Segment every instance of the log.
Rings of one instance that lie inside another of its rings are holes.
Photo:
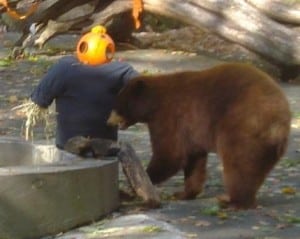
[[[248,2],[267,15],[276,20],[285,23],[296,24],[300,24],[300,2],[293,1],[271,0],[247,0]]]
[[[129,182],[131,187],[136,193],[139,196],[143,199],[148,207],[153,208],[158,208],[161,204],[159,195],[155,188],[152,184],[149,177],[145,171],[143,167],[132,146],[128,143],[124,142],[120,142],[120,151],[118,155],[119,160],[121,163],[123,171]]]
[[[298,30],[292,28],[288,25],[282,24],[272,19],[262,11],[251,4],[246,0],[191,0],[187,1],[181,0],[143,0],[145,10],[155,14],[162,15],[173,18],[190,25],[213,32],[230,41],[241,45],[255,52],[281,67],[289,69],[291,68],[286,66],[293,66],[292,69],[299,68],[300,62],[300,34]],[[109,21],[111,17],[123,11],[127,11],[131,9],[131,0],[115,0],[100,12],[95,12],[91,17],[93,21],[105,24]],[[298,18],[296,13],[294,19]]]
[[[144,0],[144,9],[172,17],[194,26],[207,29],[233,42],[235,42],[279,64],[292,65],[300,65],[300,34],[285,26],[274,21],[263,14],[256,8],[244,1],[238,0],[191,0],[187,1],[161,0]]]

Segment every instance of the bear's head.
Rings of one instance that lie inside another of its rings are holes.
[[[119,93],[112,111],[107,121],[108,124],[114,126],[119,126],[120,129],[125,129],[134,124],[138,122],[147,123],[149,119],[154,113],[157,104],[156,101],[156,95],[149,78],[149,76],[140,76],[131,80]]]

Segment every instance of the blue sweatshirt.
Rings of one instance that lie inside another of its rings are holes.
[[[122,62],[113,62],[97,66],[92,66],[81,64],[74,56],[68,56],[62,58],[51,68],[31,94],[31,100],[38,105],[42,107],[47,108],[55,99],[57,115],[56,144],[59,148],[63,148],[66,142],[71,138],[75,136],[81,136],[93,138],[101,138],[117,140],[117,128],[109,126],[106,123],[113,106],[115,98],[121,88],[132,78],[138,75],[138,72],[133,69],[129,64]]]

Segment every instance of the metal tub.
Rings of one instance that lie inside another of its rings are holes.
[[[106,160],[84,159],[77,156],[58,149],[53,145],[33,144],[18,139],[4,138],[0,138],[0,239],[20,239],[39,238],[43,236],[55,234],[66,231],[77,226],[94,221],[115,210],[119,205],[118,174],[118,164],[116,158],[103,158]]]

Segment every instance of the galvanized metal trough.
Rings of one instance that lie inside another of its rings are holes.
[[[119,204],[118,175],[118,164],[116,158],[103,158],[106,160],[83,159],[75,155],[57,149],[54,145],[38,144],[32,144],[19,139],[9,138],[0,138],[0,239],[27,239],[38,238],[63,232],[80,225],[89,223],[98,219],[118,208]]]

